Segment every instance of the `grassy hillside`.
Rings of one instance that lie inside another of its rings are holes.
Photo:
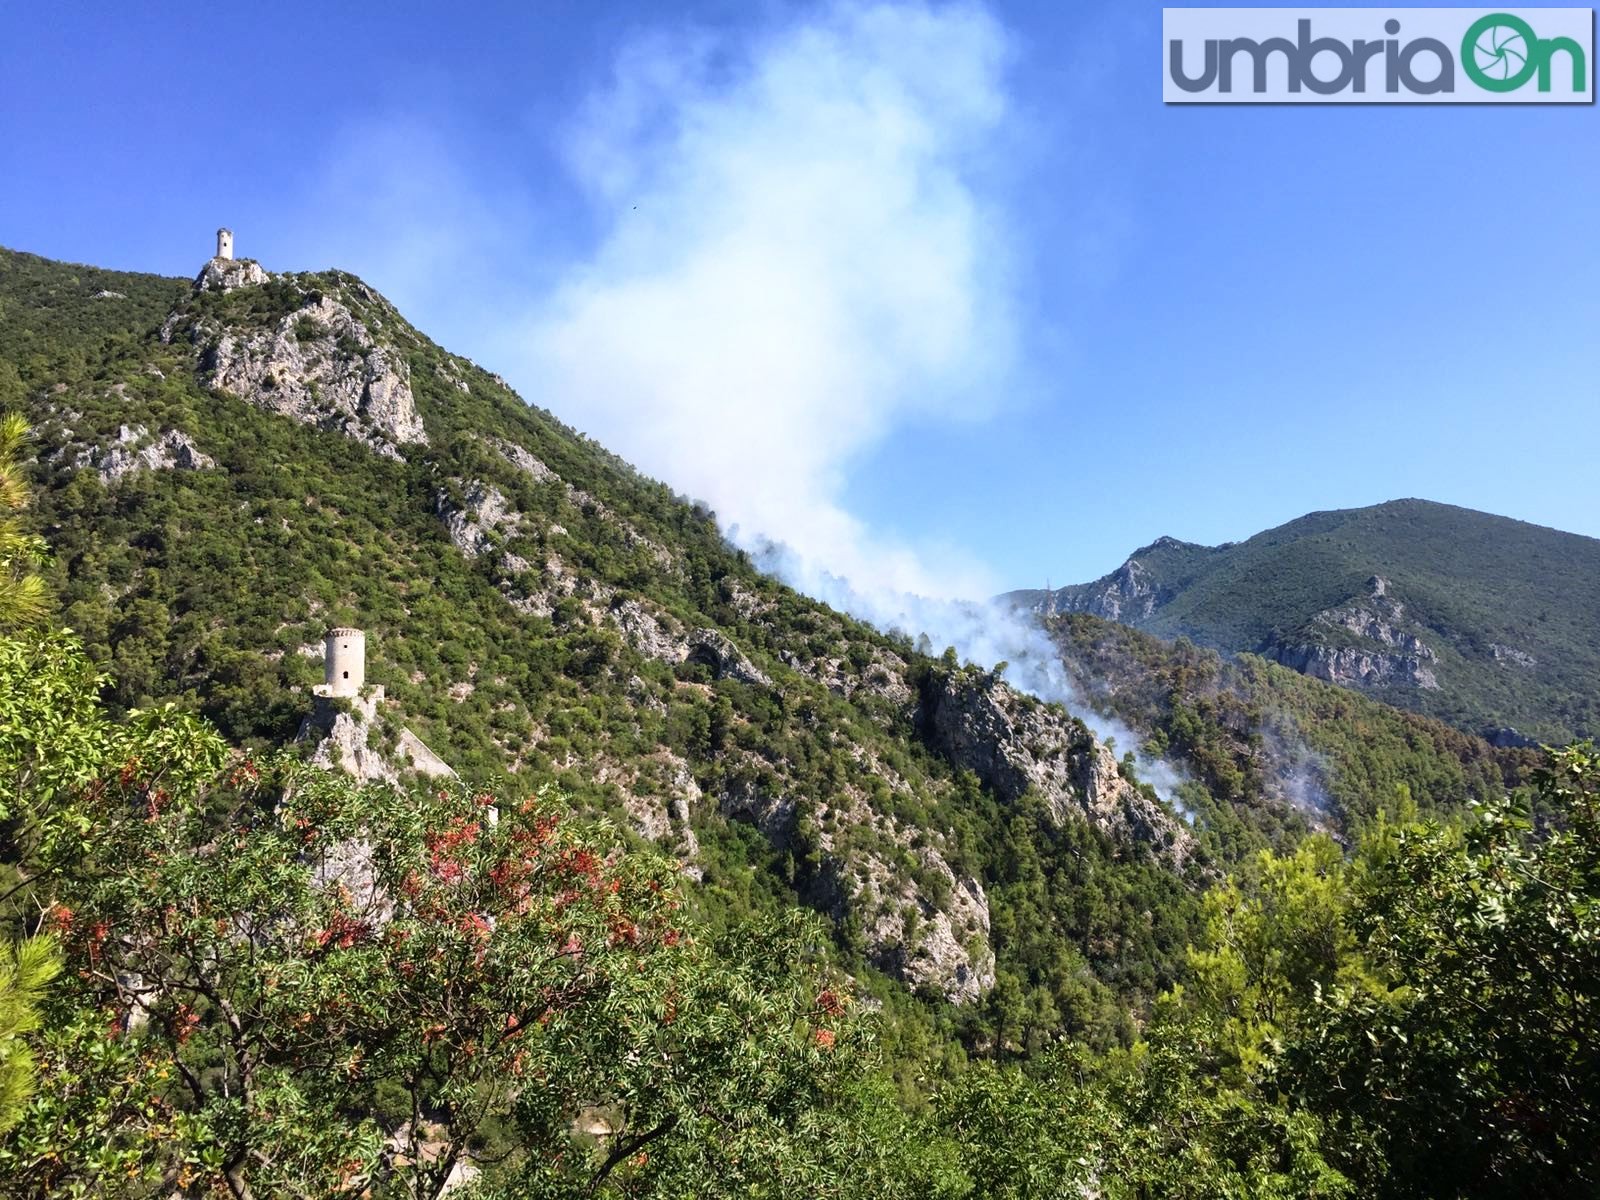
[[[1600,728],[1600,541],[1424,500],[1399,500],[1367,508],[1311,514],[1237,544],[1205,547],[1164,539],[1134,553],[1122,569],[1102,580],[1055,591],[1013,593],[1018,602],[1052,612],[1090,611],[1166,637],[1183,636],[1227,652],[1254,652],[1475,732],[1508,726],[1537,738],[1562,742]]]

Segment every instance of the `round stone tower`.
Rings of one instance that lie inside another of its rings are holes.
[[[227,260],[232,260],[234,256],[234,236],[231,230],[224,227],[217,230],[216,258]]]
[[[364,632],[358,629],[341,627],[329,630],[325,639],[325,673],[326,693],[331,696],[357,696],[364,685]]]

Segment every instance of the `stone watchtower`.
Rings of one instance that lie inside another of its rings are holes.
[[[359,695],[364,685],[364,632],[354,628],[340,627],[329,630],[325,639],[325,694],[334,697]]]
[[[429,749],[409,728],[402,727],[394,738],[372,738],[379,707],[385,703],[384,686],[364,687],[365,636],[361,629],[337,626],[325,634],[325,682],[312,688],[315,698],[311,711],[302,722],[296,741],[313,741],[318,745],[311,762],[322,767],[342,769],[363,782],[379,781],[396,782],[402,772],[411,771],[429,778],[456,777],[452,768]],[[492,807],[485,818],[492,822],[498,818]]]
[[[234,236],[232,231],[224,227],[218,229],[217,234],[216,253],[215,257],[219,259],[232,260],[234,256]]]

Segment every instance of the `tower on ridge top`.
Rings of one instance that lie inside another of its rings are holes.
[[[234,256],[234,236],[231,230],[225,227],[218,229],[217,234],[216,253],[215,257],[221,259],[232,260]]]

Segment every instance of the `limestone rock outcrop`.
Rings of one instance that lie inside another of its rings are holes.
[[[436,498],[435,508],[444,523],[451,541],[467,558],[476,558],[492,550],[495,536],[505,536],[514,532],[522,521],[521,515],[512,508],[503,493],[492,485],[475,480],[461,483],[462,498],[459,503],[442,491]]]
[[[346,303],[330,295],[306,291],[303,302],[267,328],[236,326],[206,316],[190,323],[189,336],[201,350],[201,381],[258,407],[319,428],[338,431],[388,457],[403,461],[401,447],[429,442],[415,404],[407,361],[389,346],[380,343]],[[201,273],[197,290],[226,292],[269,281],[256,263],[213,259]],[[165,341],[175,336],[188,315],[181,307],[162,328]]]
[[[1365,595],[1316,614],[1297,637],[1267,647],[1263,655],[1302,673],[1344,686],[1378,688],[1396,685],[1431,690],[1440,688],[1435,669],[1439,657],[1415,629],[1409,627],[1404,605],[1391,595],[1389,581],[1374,575],[1368,582]]]
[[[758,758],[728,764],[712,797],[721,815],[753,824],[771,844],[811,863],[804,891],[808,900],[835,920],[858,919],[865,954],[875,965],[921,991],[961,1004],[978,1000],[994,986],[994,954],[989,941],[990,919],[987,897],[977,879],[958,878],[940,851],[937,837],[929,839],[872,807],[862,791],[847,785],[825,798],[798,793]],[[887,765],[871,760],[863,764],[897,789],[907,786]],[[904,859],[915,859],[918,869],[908,873]]]
[[[638,651],[648,657],[674,664],[685,662],[700,663],[707,667],[714,679],[732,678],[758,687],[772,687],[772,679],[753,663],[740,647],[720,631],[710,628],[685,631],[675,618],[638,599],[629,599],[613,604],[606,617]]]
[[[915,698],[914,692],[907,680],[908,665],[905,659],[882,647],[874,646],[864,667],[844,656],[811,657],[786,650],[779,651],[778,658],[785,666],[821,683],[836,694],[848,698],[868,696],[882,700],[895,710],[909,710]]]
[[[144,470],[201,470],[217,466],[213,459],[199,451],[191,437],[174,428],[152,439],[144,425],[121,425],[115,442],[103,447],[91,447],[78,452],[75,465],[94,469],[103,482],[109,484]]]
[[[257,286],[268,282],[271,277],[256,261],[247,259],[238,260],[219,258],[213,258],[205,264],[195,282],[196,291],[226,293],[241,287]]]
[[[340,889],[349,899],[351,909],[379,926],[387,924],[394,914],[393,898],[379,885],[374,845],[364,838],[354,837],[320,844],[315,848],[315,858],[312,865],[312,878],[317,887],[326,890]]]
[[[1401,685],[1431,690],[1440,687],[1431,663],[1433,658],[1431,649],[1426,655],[1378,651],[1352,646],[1333,646],[1316,643],[1299,642],[1291,645],[1273,645],[1264,651],[1264,656],[1303,674],[1347,687],[1378,688],[1390,685]]]
[[[880,903],[863,930],[869,956],[879,968],[897,976],[914,989],[941,997],[955,1005],[971,1004],[989,992],[995,984],[995,959],[990,943],[990,916],[987,898],[979,881],[971,878],[959,879],[939,855],[925,851],[921,859],[925,870],[942,881],[943,905],[939,905],[908,881],[894,883],[900,877],[878,858],[868,859],[869,887],[853,899],[860,905],[868,896],[887,897],[889,903]]]
[[[1484,739],[1497,748],[1537,748],[1541,744],[1538,739],[1526,736],[1513,727],[1507,726],[1500,726],[1484,730],[1482,734]]]
[[[383,687],[372,687],[359,696],[336,699],[320,695],[315,698],[312,712],[303,720],[295,741],[316,743],[311,762],[325,769],[342,771],[363,783],[399,783],[402,771],[410,770],[430,779],[455,778],[457,773],[408,728],[402,728],[396,738],[395,753],[392,759],[373,744],[378,708],[384,699]]]
[[[935,676],[924,688],[920,718],[928,741],[959,768],[968,769],[1006,801],[1014,802],[1032,789],[1044,800],[1056,822],[1084,819],[1117,839],[1145,844],[1181,869],[1195,850],[1194,838],[1182,821],[1123,777],[1115,755],[1082,725],[1060,711],[1014,689],[991,675],[970,668]]]
[[[1063,597],[1051,611],[1083,611],[1110,620],[1132,622],[1151,616],[1157,605],[1157,590],[1146,567],[1134,558],[1130,558],[1112,574],[1103,586],[1093,590],[1086,589],[1078,594]]]
[[[613,604],[608,614],[610,620],[629,643],[645,657],[671,663],[681,662],[688,651],[676,621],[639,599],[630,598]]]
[[[715,679],[732,678],[756,686],[771,687],[771,679],[757,668],[732,640],[715,629],[703,628],[690,633],[686,640],[685,661],[703,663],[709,667]]]
[[[374,688],[367,695],[336,701],[323,696],[316,697],[312,713],[302,722],[296,742],[317,741],[311,762],[325,769],[341,770],[363,783],[382,782],[392,784],[398,782],[399,774],[387,758],[371,745],[371,734],[377,715],[377,707],[383,697],[382,689]]]
[[[702,800],[702,792],[686,760],[670,752],[664,751],[646,760],[646,767],[656,768],[664,778],[655,786],[636,786],[639,772],[616,765],[604,765],[597,774],[602,778],[625,777],[629,786],[623,786],[623,805],[631,826],[643,837],[658,844],[676,857],[684,875],[698,882],[703,878],[703,869],[696,861],[700,848],[692,823],[693,808]]]
[[[1538,665],[1538,659],[1526,651],[1513,647],[1497,643],[1491,643],[1489,647],[1493,659],[1497,662],[1507,663],[1530,670],[1535,669]]]
[[[543,482],[560,479],[558,475],[532,453],[523,447],[504,439],[495,439],[494,445],[506,458],[511,464],[537,482]]]

